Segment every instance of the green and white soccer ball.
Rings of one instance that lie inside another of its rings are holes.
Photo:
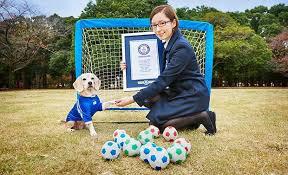
[[[167,149],[168,154],[171,162],[176,163],[181,163],[185,161],[187,157],[188,153],[186,151],[184,147],[177,143],[175,143]]]
[[[140,159],[144,161],[145,163],[149,163],[149,159],[151,154],[157,146],[156,144],[151,142],[147,142],[147,143],[141,146],[140,151]]]
[[[105,159],[110,160],[115,159],[119,156],[120,152],[120,148],[116,142],[110,141],[108,141],[102,146],[101,151],[101,156]]]
[[[151,132],[149,130],[146,130],[142,131],[138,134],[137,139],[143,144],[150,142],[154,142],[153,136]]]
[[[189,154],[192,148],[191,144],[187,139],[183,138],[178,138],[173,142],[176,143],[177,143],[183,146],[188,154]]]
[[[168,153],[166,149],[162,147],[158,147],[154,149],[151,154],[149,160],[148,160],[151,167],[156,170],[161,170],[167,167],[170,162],[170,159]]]
[[[137,140],[133,138],[130,138],[126,140],[123,146],[123,151],[125,155],[130,156],[135,156],[139,155],[140,151],[141,143]]]
[[[122,149],[124,144],[126,140],[130,138],[131,137],[127,134],[125,133],[121,133],[114,138],[114,142],[115,142],[119,145],[120,149]]]

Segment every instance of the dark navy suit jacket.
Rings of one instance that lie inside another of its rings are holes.
[[[146,100],[160,94],[160,99],[154,103],[146,117],[153,122],[160,125],[173,118],[179,117],[183,117],[207,110],[209,105],[210,96],[203,76],[200,72],[194,51],[190,44],[183,36],[179,30],[176,30],[170,39],[166,48],[163,54],[164,63],[167,63],[163,70],[156,80],[147,87],[141,90],[132,97],[138,105],[142,106]]]

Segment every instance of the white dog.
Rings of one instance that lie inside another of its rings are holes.
[[[92,136],[97,138],[97,134],[93,125],[92,118],[93,115],[98,111],[102,111],[108,108],[109,104],[110,105],[115,103],[111,101],[102,103],[98,97],[96,92],[100,89],[101,82],[95,74],[91,73],[84,73],[76,79],[77,80],[73,83],[73,87],[74,87],[76,91],[78,91],[80,95],[77,101],[66,117],[66,126],[68,130],[69,131],[73,131],[76,129],[83,129],[85,123],[85,126],[89,129],[91,137]]]

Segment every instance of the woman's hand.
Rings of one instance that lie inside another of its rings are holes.
[[[127,98],[123,98],[121,99],[115,100],[116,104],[115,102],[116,106],[120,107],[123,107],[130,104],[135,102],[133,98],[134,97],[127,97],[129,98],[125,97]]]
[[[122,62],[120,64],[121,71],[124,71],[122,70],[126,69],[126,63]]]

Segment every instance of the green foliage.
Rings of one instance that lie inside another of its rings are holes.
[[[261,25],[261,30],[260,35],[264,37],[272,37],[276,35],[282,31],[283,30],[283,26],[282,26],[278,23],[273,23],[269,24]]]
[[[196,16],[197,14],[195,11],[191,10],[187,7],[183,7],[185,8],[177,8],[176,12],[179,19],[185,19],[187,20],[192,18]]]
[[[70,60],[70,53],[71,52],[62,50],[53,53],[50,58],[49,65],[49,70],[50,74],[54,77],[59,77],[66,74],[70,72],[71,68],[71,65],[69,64]]]
[[[246,12],[249,11],[251,13],[255,13],[264,14],[268,12],[268,8],[264,6],[260,5],[261,6],[258,6],[250,10],[246,10]]]
[[[236,25],[236,21],[228,14],[226,14],[222,12],[208,12],[207,15],[206,13],[202,19],[209,22],[209,23],[213,24],[216,29],[219,28],[224,28],[229,26],[233,26]]]
[[[246,13],[242,12],[230,12],[226,13],[229,14],[235,21],[241,25],[245,26],[249,26],[250,25],[248,17]]]
[[[275,15],[276,16],[280,16],[278,15],[284,12],[287,12],[288,10],[288,6],[284,4],[279,4],[272,6],[269,11],[270,13]]]
[[[283,26],[286,26],[287,28],[288,24],[288,12],[287,11],[285,12],[281,12],[278,17],[279,17],[280,24]]]
[[[125,0],[127,1],[119,0],[96,0],[96,4],[94,4],[91,0],[87,5],[87,6],[82,13],[81,12],[80,18],[107,18],[118,17],[116,18],[124,17],[128,18],[139,17],[137,18],[149,17],[150,13],[154,7],[155,7],[162,4],[167,4],[167,0]]]
[[[255,7],[254,9],[248,10],[245,11],[250,22],[251,28],[258,34],[259,34],[264,37],[271,37],[275,36],[282,31],[284,27],[287,27],[288,21],[288,6],[284,4],[277,4],[279,5],[272,6],[270,10],[269,11],[267,7],[261,6]]]
[[[281,31],[283,27],[281,26],[278,18],[272,14],[266,14],[262,15],[259,21],[258,31],[255,32],[259,33],[261,36],[268,37],[274,36],[276,35],[281,32]]]
[[[224,76],[218,78],[223,78],[230,81],[237,80],[242,80],[253,79],[261,76],[261,72],[265,70],[265,64],[270,60],[271,56],[271,52],[263,38],[253,32],[249,27],[233,26],[229,26],[220,31],[216,32],[215,53],[215,59],[214,57],[216,63],[221,63],[217,70],[218,76]]]
[[[49,17],[48,18],[48,19],[52,25],[54,30],[54,35],[53,40],[49,45],[49,49],[51,50],[49,63],[49,72],[53,78],[61,78],[62,75],[69,75],[74,69],[74,64],[73,49],[71,49],[72,41],[72,36],[73,32],[72,31],[74,28],[75,18],[71,17],[66,18],[62,18],[55,14]]]
[[[220,12],[216,9],[211,7],[202,6],[198,6],[195,8],[190,9],[187,7],[181,8],[177,8],[176,11],[177,15],[179,19],[194,20],[201,20],[207,13],[214,12]]]

